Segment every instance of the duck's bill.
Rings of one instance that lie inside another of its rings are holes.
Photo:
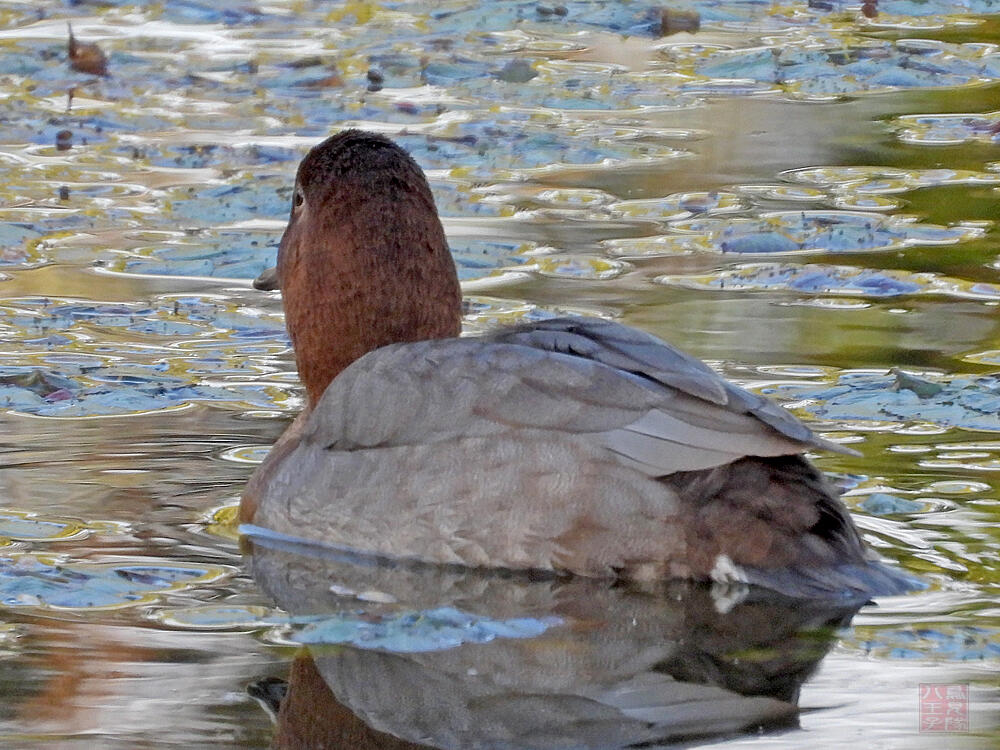
[[[280,286],[276,267],[272,267],[264,271],[254,280],[252,285],[256,289],[266,291],[271,291],[278,290]]]

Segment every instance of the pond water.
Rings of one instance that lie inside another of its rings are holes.
[[[5,0],[0,5],[0,690],[0,744],[10,747],[269,747],[277,730],[264,706],[286,700],[277,744],[310,747],[307,728],[328,724],[342,747],[654,747],[673,740],[744,747],[996,747],[1000,653],[1000,212],[1000,5],[994,0],[795,1],[685,0],[666,9],[653,2],[218,0]],[[825,435],[859,449],[861,457],[817,456],[817,462],[839,482],[866,538],[882,555],[928,581],[929,589],[850,612],[708,597],[702,590],[654,592],[366,570],[265,547],[249,561],[239,547],[234,508],[246,479],[302,403],[277,295],[253,291],[248,281],[273,262],[298,161],[311,145],[345,125],[379,130],[398,139],[428,172],[464,283],[468,332],[563,311],[614,317],[672,341],[740,383],[774,396]],[[967,701],[968,733],[919,733],[923,683],[960,686],[950,700]],[[67,21],[81,44],[97,43],[104,54],[78,46],[73,70],[67,56]]]

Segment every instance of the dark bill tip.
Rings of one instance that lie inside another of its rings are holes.
[[[266,291],[271,291],[278,290],[280,285],[276,266],[264,271],[254,280],[252,284],[255,289]]]

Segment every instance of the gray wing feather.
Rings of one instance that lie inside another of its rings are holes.
[[[723,379],[704,363],[649,334],[615,322],[594,318],[565,317],[545,320],[530,325],[493,334],[491,339],[573,354],[642,376],[684,392],[700,400],[725,406],[732,411],[750,413],[782,434],[820,448],[849,454],[853,451],[817,438],[803,423],[771,400],[738,387]]]
[[[564,317],[501,332],[485,338],[448,339],[388,346],[363,356],[337,377],[318,404],[304,432],[304,440],[340,450],[429,444],[527,431],[582,436],[651,477],[721,465],[748,455],[770,456],[800,453],[813,447],[849,452],[815,436],[801,422],[772,402],[729,384],[701,362],[642,332],[608,321]]]
[[[679,471],[687,471],[713,467],[730,463],[743,457],[744,454],[711,449],[698,448],[686,445],[678,440],[652,439],[647,435],[625,428],[605,433],[602,437],[602,444],[609,450],[631,467],[649,476],[663,476]]]
[[[633,328],[602,319],[569,317],[543,320],[528,326],[513,328],[490,335],[491,340],[517,344],[584,357],[618,369],[637,373],[712,403],[725,404],[729,398],[723,381],[704,363],[666,344],[655,337]]]

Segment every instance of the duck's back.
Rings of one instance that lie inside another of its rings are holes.
[[[673,577],[738,580],[770,586],[794,595],[899,590],[906,584],[883,566],[873,565],[843,505],[801,453],[812,448],[844,450],[813,435],[803,424],[772,402],[727,383],[704,364],[646,334],[613,322],[562,317],[480,338],[448,339],[387,346],[359,358],[333,381],[304,424],[298,443],[264,467],[254,524],[282,533],[377,554],[435,562],[647,579]]]

